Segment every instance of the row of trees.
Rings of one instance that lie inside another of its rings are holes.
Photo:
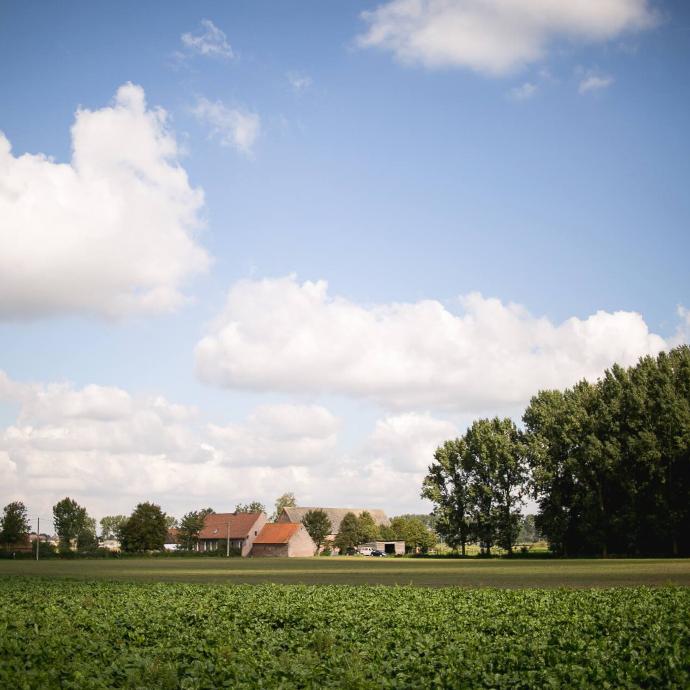
[[[548,539],[552,551],[563,555],[626,554],[633,555],[690,554],[690,347],[683,346],[655,357],[646,357],[629,369],[615,365],[595,384],[584,380],[564,391],[541,391],[533,397],[523,416],[524,428],[519,430],[510,419],[483,419],[474,422],[463,437],[448,441],[437,449],[422,488],[422,495],[435,504],[436,529],[449,545],[463,549],[468,542],[478,541],[488,554],[496,543],[510,552],[518,535],[520,508],[528,495],[539,504],[535,527]]]
[[[106,516],[101,521],[102,539],[114,538],[120,540],[123,550],[136,552],[162,549],[165,542],[168,530],[175,523],[174,519],[166,515],[157,505],[150,503],[140,503],[129,516]],[[55,504],[52,509],[54,529],[58,537],[58,549],[64,552],[73,550],[86,551],[97,549],[99,541],[96,532],[96,520],[88,515],[87,510],[73,499],[66,497]],[[8,549],[23,544],[27,544],[31,528],[26,507],[22,502],[16,501],[5,506],[0,523],[0,543]]]
[[[148,502],[137,505],[131,515],[109,515],[100,520],[101,540],[118,539],[123,550],[133,552],[162,550],[170,528],[177,528],[177,542],[182,549],[190,551],[194,550],[207,516],[216,512],[210,507],[186,513],[179,522],[164,513],[159,506]],[[388,526],[378,526],[370,513],[365,511],[359,516],[347,512],[342,521],[334,545],[345,554],[363,543],[378,540],[404,540],[408,549],[426,551],[435,545],[437,537],[429,526],[434,519],[428,516],[406,515],[393,518]],[[59,540],[61,550],[91,550],[98,546],[99,541],[96,535],[96,521],[88,515],[88,510],[67,496],[53,506],[53,521]],[[15,502],[5,507],[5,513],[0,525],[0,542],[7,544],[19,543],[27,538],[30,529],[25,505]],[[319,549],[325,545],[326,539],[334,530],[325,510],[315,509],[307,513],[302,522]],[[296,506],[296,499],[293,493],[285,493],[276,499],[272,520],[276,520],[284,508]],[[265,512],[264,506],[257,502],[236,505],[235,513]]]
[[[179,526],[179,536],[182,547],[190,550],[194,547],[206,515],[214,512],[211,507],[187,513],[178,524],[175,518],[164,513],[159,507],[151,503],[140,503],[130,516],[112,515],[103,517],[100,521],[101,534],[100,540],[117,539],[125,551],[162,550],[168,531]],[[96,532],[96,520],[88,515],[86,508],[80,505],[73,498],[66,497],[54,505],[52,510],[54,528],[59,540],[59,548],[63,551],[75,549],[81,551],[96,549],[100,541]],[[6,548],[26,543],[31,530],[26,507],[22,502],[16,501],[5,506],[0,522],[0,544]],[[275,501],[275,518],[286,507],[297,504],[293,493],[285,493]],[[238,504],[234,511],[239,513],[265,512],[265,506],[256,500],[247,504]]]
[[[163,549],[169,529],[177,524],[174,518],[165,514],[158,505],[148,502],[137,504],[130,516],[120,515],[106,516],[100,520],[101,540],[118,539],[122,549],[129,552],[139,552],[159,550]],[[96,535],[96,521],[88,515],[87,510],[68,496],[53,507],[53,523],[59,539],[59,549],[68,550],[74,547],[80,551],[92,549],[98,547],[98,539]]]

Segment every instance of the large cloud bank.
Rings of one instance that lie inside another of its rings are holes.
[[[490,75],[501,75],[543,58],[554,41],[558,39],[587,42],[608,40],[625,32],[645,29],[655,24],[656,16],[647,0],[393,0],[362,14],[369,28],[358,40],[360,46],[381,48],[390,51],[402,62],[420,63],[429,68],[448,67],[462,67]]]
[[[72,131],[72,162],[60,165],[44,154],[13,156],[9,140],[0,132],[0,318],[71,312],[84,312],[116,317],[135,312],[162,312],[172,310],[185,301],[180,287],[189,276],[207,269],[209,258],[196,239],[204,193],[191,187],[186,173],[178,161],[179,151],[162,109],[148,110],[143,89],[130,83],[119,88],[112,106],[93,111],[78,109]]]
[[[418,495],[423,473],[437,444],[457,433],[455,425],[426,414],[393,415],[379,421],[364,439],[348,450],[340,447],[338,437],[343,422],[321,405],[284,404],[263,405],[250,412],[245,419],[221,425],[206,423],[195,408],[174,404],[157,395],[136,396],[121,388],[92,385],[79,388],[67,383],[30,384],[14,381],[0,371],[0,400],[20,406],[16,421],[0,431],[0,504],[25,499],[33,516],[49,519],[52,505],[66,494],[82,502],[95,516],[130,511],[137,501],[154,500],[175,515],[210,504],[217,510],[232,510],[237,503],[259,499],[269,506],[282,491],[294,491],[303,502],[327,505],[366,505],[401,512],[421,505]]]
[[[658,353],[667,345],[661,337],[650,332],[641,315],[631,312],[598,312],[585,319],[571,318],[559,324],[533,316],[522,307],[472,293],[460,298],[453,310],[434,300],[366,306],[329,294],[325,281],[300,283],[293,277],[237,282],[230,290],[225,309],[196,348],[197,373],[204,382],[222,387],[267,391],[326,393],[366,398],[392,408],[422,409],[445,408],[467,413],[494,412],[524,404],[538,389],[569,386],[582,377],[595,379],[614,362],[631,366],[641,355]]]

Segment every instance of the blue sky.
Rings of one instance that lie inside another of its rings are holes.
[[[602,0],[568,13],[551,0],[517,0],[490,14],[476,13],[476,2],[359,2],[73,4],[62,6],[32,2],[0,4],[0,129],[11,144],[0,183],[6,206],[0,221],[0,251],[9,257],[0,286],[0,424],[0,465],[9,477],[0,499],[22,498],[42,515],[67,492],[99,514],[129,510],[135,502],[152,496],[174,514],[212,502],[218,511],[255,497],[269,503],[283,490],[294,490],[304,502],[378,506],[393,512],[426,508],[418,498],[419,481],[435,445],[482,413],[518,415],[533,391],[599,375],[605,367],[688,340],[690,177],[690,10],[680,1]],[[57,164],[70,164],[73,146],[90,162],[71,183],[56,181]],[[127,111],[142,127],[139,143],[107,113]],[[95,117],[83,120],[84,144],[69,135],[78,107]],[[161,395],[169,404],[192,407],[188,415],[159,414]],[[25,153],[50,156],[27,173],[18,162]],[[143,178],[148,181],[155,199],[127,196]],[[149,482],[126,480],[132,467],[145,468]],[[163,147],[138,167],[147,142]],[[94,190],[100,175],[114,192],[101,197]],[[164,124],[150,124],[156,107],[168,113]],[[170,182],[173,168],[186,174],[186,182]],[[143,304],[154,274],[155,297]],[[116,103],[118,88],[133,88]]]

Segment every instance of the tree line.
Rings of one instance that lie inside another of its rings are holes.
[[[118,540],[123,552],[138,553],[163,550],[171,529],[175,530],[174,539],[180,549],[190,552],[195,550],[207,517],[216,512],[209,507],[187,512],[179,521],[163,512],[159,505],[148,502],[138,504],[130,515],[109,515],[100,520],[100,539],[96,533],[96,520],[89,515],[86,508],[67,496],[53,506],[53,524],[59,540],[58,550],[62,553],[95,551],[104,540]],[[427,551],[436,545],[437,536],[427,525],[426,516],[405,515],[393,518],[389,525],[377,526],[371,514],[366,511],[357,516],[352,512],[345,514],[333,544],[325,540],[334,530],[326,512],[315,508],[305,515],[303,523],[316,545],[317,553],[325,546],[329,554],[331,547],[339,548],[341,553],[349,553],[365,542],[397,540],[405,541],[408,551]],[[0,545],[8,547],[27,543],[30,530],[26,507],[20,501],[6,505],[0,521]],[[274,522],[286,507],[295,507],[297,502],[293,493],[287,492],[277,498],[270,520]],[[237,504],[234,513],[266,513],[264,504],[254,501],[247,504]]]
[[[511,553],[519,532],[520,510],[528,496],[539,505],[534,527],[546,538],[553,552],[562,556],[606,555],[690,555],[690,347],[682,346],[663,354],[641,358],[636,366],[625,368],[614,364],[595,384],[584,380],[565,390],[542,390],[533,397],[523,415],[521,429],[510,419],[481,419],[474,422],[462,437],[447,441],[437,449],[422,486],[422,496],[433,501],[437,532],[449,545],[465,554],[465,544],[477,541],[488,555],[496,544]]]

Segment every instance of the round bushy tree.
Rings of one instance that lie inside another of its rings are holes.
[[[326,512],[321,509],[315,509],[307,512],[303,517],[302,522],[316,546],[317,554],[326,539],[332,530],[332,524]]]
[[[27,516],[27,510],[24,504],[18,501],[7,504],[4,508],[2,517],[0,520],[0,543],[4,544],[9,548],[10,545],[26,542],[30,528]]]
[[[129,552],[157,551],[163,549],[167,532],[166,516],[159,506],[151,503],[146,502],[138,504],[133,512],[124,525],[121,532],[121,541],[123,550]]]

